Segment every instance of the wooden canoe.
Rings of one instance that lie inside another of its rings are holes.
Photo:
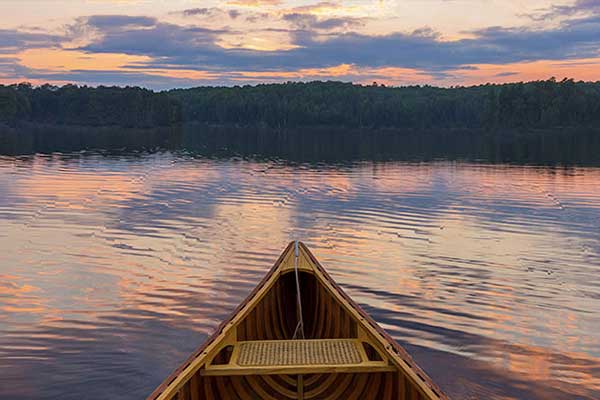
[[[304,244],[292,241],[287,247],[267,275],[248,297],[202,346],[198,349],[149,396],[146,400],[240,400],[255,399],[278,400],[300,399],[333,400],[447,400],[446,396],[415,363],[405,350],[378,326],[331,278]]]

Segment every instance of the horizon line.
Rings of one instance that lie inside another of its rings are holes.
[[[106,85],[102,84],[96,85],[91,84],[69,83],[58,85],[48,82],[40,84],[34,84],[28,81],[22,81],[10,83],[0,83],[0,87],[10,87],[23,85],[30,86],[35,89],[41,88],[47,86],[59,89],[66,87],[73,86],[79,88],[118,88],[122,89],[131,88],[137,88],[159,93],[177,90],[188,90],[202,88],[254,88],[264,86],[280,86],[296,84],[335,83],[367,88],[374,87],[394,89],[411,88],[461,89],[465,89],[486,86],[503,86],[519,84],[528,84],[544,82],[560,83],[569,82],[580,84],[600,84],[600,79],[595,81],[587,80],[577,80],[574,78],[565,77],[560,80],[553,76],[546,79],[541,79],[524,81],[500,82],[490,82],[468,85],[460,85],[460,84],[444,86],[444,85],[421,84],[401,85],[391,85],[374,81],[370,84],[350,81],[336,80],[291,80],[279,82],[268,82],[252,83],[240,85],[203,85],[184,87],[173,87],[166,89],[154,89],[147,86],[137,85]]]

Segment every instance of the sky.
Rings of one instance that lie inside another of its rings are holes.
[[[212,85],[238,85],[288,81],[335,80],[392,85],[428,84],[438,86],[469,85],[570,77],[577,80],[600,81],[600,0],[310,0],[0,0],[0,83],[7,84],[26,81],[36,84],[134,85],[158,89]]]

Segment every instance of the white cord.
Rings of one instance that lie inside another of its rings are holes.
[[[293,339],[296,339],[299,332],[301,340],[305,338],[304,333],[304,328],[302,310],[302,306],[300,290],[299,275],[298,271],[299,249],[299,243],[296,239],[295,244],[295,255],[294,264],[296,284],[297,296],[297,301],[299,316],[299,320],[293,335]]]

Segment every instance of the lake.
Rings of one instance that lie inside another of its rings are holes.
[[[290,240],[303,239],[336,281],[406,349],[448,395],[456,399],[600,399],[600,168],[592,166],[539,166],[467,161],[287,161],[277,158],[213,156],[180,150],[166,151],[107,153],[85,152],[0,156],[0,399],[141,399],[150,393],[234,308],[261,279]]]

